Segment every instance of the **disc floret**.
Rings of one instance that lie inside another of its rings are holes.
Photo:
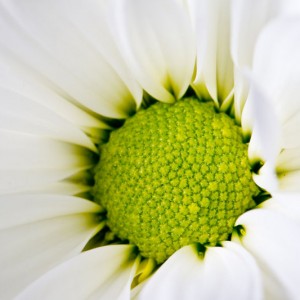
[[[107,209],[107,224],[118,237],[136,245],[144,257],[154,258],[160,264],[181,247],[195,242],[203,244],[215,245],[219,242],[228,239],[238,216],[255,205],[252,197],[258,194],[258,189],[253,180],[247,156],[247,145],[243,143],[240,127],[226,114],[217,112],[211,102],[203,103],[193,98],[187,98],[172,104],[157,103],[128,119],[122,127],[112,132],[108,143],[101,148],[101,158],[96,170],[95,198]]]

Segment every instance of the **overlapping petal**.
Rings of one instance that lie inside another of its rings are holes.
[[[216,0],[190,0],[187,1],[193,25],[197,43],[197,65],[195,78],[192,85],[196,92],[200,97],[211,98],[214,100],[217,106],[232,99],[233,81],[233,65],[230,53],[230,1]]]
[[[299,0],[255,0],[251,2],[244,0],[178,0],[118,0],[88,1],[74,0],[70,6],[67,0],[32,0],[24,2],[16,0],[0,0],[0,203],[0,240],[1,244],[0,267],[0,298],[11,298],[22,292],[18,299],[82,299],[87,297],[97,299],[129,299],[132,295],[138,299],[261,299],[265,296],[271,299],[296,299],[298,295],[300,272],[296,263],[300,249],[298,238],[300,215],[299,194],[276,194],[278,180],[280,190],[299,191],[300,169],[300,144],[299,140],[300,116],[300,18],[294,13],[300,11]],[[159,101],[172,102],[182,97],[191,84],[199,97],[211,98],[224,110],[228,109],[234,96],[234,113],[238,122],[242,121],[244,133],[252,135],[249,146],[250,162],[261,161],[264,165],[254,177],[257,184],[273,194],[273,198],[256,209],[241,216],[235,224],[244,227],[241,235],[234,233],[233,242],[224,242],[221,247],[209,247],[202,257],[195,246],[187,246],[179,250],[172,256],[130,296],[131,283],[136,273],[140,258],[133,258],[134,247],[130,245],[107,246],[79,254],[86,243],[104,224],[97,219],[101,209],[98,205],[70,195],[82,193],[91,189],[84,183],[85,171],[91,167],[98,137],[110,127],[102,120],[109,118],[126,118],[141,105],[143,89]],[[271,21],[276,17],[283,14],[290,16]]]
[[[57,89],[51,82],[36,72],[29,66],[23,63],[10,53],[2,49],[0,59],[0,79],[1,93],[4,93],[0,100],[4,102],[9,102],[11,98],[23,99],[25,101],[31,100],[32,104],[29,104],[28,110],[30,111],[30,106],[35,106],[33,102],[37,103],[36,105],[41,107],[40,109],[49,110],[48,114],[54,114],[74,125],[75,129],[81,129],[93,138],[97,132],[109,127],[104,123],[79,107],[72,103],[70,97],[61,90]],[[10,112],[9,116],[14,112]],[[10,96],[5,96],[6,93]]]
[[[260,187],[271,192],[278,190],[278,180],[276,172],[276,161],[281,149],[280,146],[281,127],[275,110],[271,104],[269,98],[264,94],[263,90],[257,82],[252,78],[248,78],[251,82],[251,87],[249,95],[243,111],[243,128],[244,134],[251,136],[249,144],[248,153],[249,158],[252,165],[258,164],[263,166],[259,169],[258,174],[254,174],[254,180]]]
[[[276,211],[286,216],[297,223],[300,224],[300,194],[298,193],[285,193],[280,192],[282,193],[277,193],[272,195],[272,199],[266,201],[261,204],[261,207],[265,208],[270,209],[273,211]]]
[[[46,185],[55,183],[91,167],[93,163],[92,159],[94,155],[86,149],[79,146],[40,136],[32,135],[8,130],[0,129],[0,137],[1,141],[0,148],[0,163],[1,167],[0,176],[0,194],[14,192],[20,192],[24,190],[34,190]]]
[[[279,146],[281,151],[276,162],[276,167],[279,178],[279,182],[283,177],[283,182],[279,183],[279,187],[283,189],[289,189],[289,184],[285,185],[284,181],[290,176],[293,177],[300,168],[299,161],[300,154],[299,135],[299,127],[296,126],[300,121],[300,102],[299,100],[300,90],[300,17],[289,17],[281,18],[273,22],[261,33],[255,49],[255,54],[253,62],[253,75],[256,81],[259,82],[261,88],[268,99],[270,110],[264,114],[269,116],[272,109],[276,116],[271,124],[276,126],[276,119],[278,120],[280,131],[277,135],[279,139]],[[296,176],[298,180],[300,176]],[[262,132],[263,128],[259,130]]]
[[[23,133],[33,135],[39,135],[45,138],[51,138],[65,142],[79,145],[93,151],[97,151],[95,145],[91,142],[90,138],[81,131],[79,127],[75,126],[70,122],[55,112],[36,102],[19,94],[19,91],[6,90],[2,88],[0,91],[0,104],[1,108],[0,115],[0,128],[9,131]]]
[[[116,245],[114,246],[108,246],[95,249],[85,252],[65,262],[43,276],[24,291],[17,299],[66,299],[111,299],[126,300],[130,299],[130,287],[138,264],[138,260],[131,257],[133,253],[133,246],[129,245]]]
[[[262,299],[262,288],[260,274],[256,264],[252,257],[242,248],[229,242],[224,244],[224,247],[213,247],[206,250],[204,257],[200,256],[195,246],[187,246],[179,250],[168,259],[144,286],[137,298],[142,300],[153,299],[227,299]],[[239,284],[235,284],[238,277]]]
[[[271,21],[279,16],[300,13],[300,8],[299,1],[295,0],[256,0],[252,1],[244,0],[233,0],[231,7],[231,28],[232,33],[231,46],[232,57],[235,65],[234,69],[235,109],[235,115],[237,120],[241,120],[244,105],[247,98],[249,87],[248,83],[243,74],[245,68],[250,68],[252,70],[254,54],[258,38],[264,27]]]
[[[0,239],[1,247],[0,266],[1,270],[0,275],[0,297],[4,299],[9,299],[21,292],[26,286],[52,268],[67,259],[79,253],[84,247],[87,242],[101,227],[97,215],[101,210],[99,206],[89,201],[73,197],[64,196],[24,195],[15,196],[11,195],[0,196],[1,213],[0,224]]]
[[[300,249],[300,244],[298,239],[299,229],[299,223],[295,222],[285,214],[269,208],[248,211],[238,219],[236,225],[241,225],[244,229],[244,234],[240,236],[236,234],[234,239],[249,251],[255,258],[262,272],[263,276],[265,292],[267,299],[298,299],[299,287],[300,270],[297,262]]]
[[[108,1],[92,2],[73,1],[71,7],[68,1],[31,1],[27,3],[2,0],[1,5],[1,52],[6,53],[9,58],[15,62],[17,71],[27,67],[29,71],[29,76],[33,76],[38,83],[42,83],[48,87],[51,86],[59,95],[63,94],[64,98],[80,107],[108,117],[123,118],[136,109],[141,100],[142,92],[125,65],[109,33],[108,15],[107,11]],[[106,42],[100,39],[101,35]]]
[[[189,86],[194,71],[195,57],[195,52],[194,37],[192,33],[191,25],[186,11],[179,1],[173,0],[155,0],[151,1],[143,0],[139,1],[129,0],[123,0],[119,1],[115,1],[117,9],[115,16],[115,20],[118,27],[118,41],[125,60],[135,75],[135,77],[146,91],[152,96],[157,99],[164,102],[172,102],[176,99],[181,98]]]

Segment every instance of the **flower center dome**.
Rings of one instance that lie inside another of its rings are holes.
[[[203,103],[193,98],[186,98],[173,104],[157,103],[128,119],[122,127],[112,132],[108,143],[100,148],[100,161],[96,169],[95,182],[95,198],[107,211],[107,225],[120,238],[136,245],[144,257],[152,258],[158,263],[162,263],[178,249],[188,244],[195,243],[214,245],[227,239],[232,232],[235,221],[241,214],[255,205],[253,198],[260,191],[253,181],[247,154],[247,145],[243,143],[241,130],[227,114],[216,112],[212,102]]]

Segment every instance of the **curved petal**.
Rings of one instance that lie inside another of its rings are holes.
[[[279,186],[278,177],[275,171],[274,165],[273,163],[269,163],[267,162],[259,169],[259,173],[257,174],[253,174],[253,179],[256,184],[263,189],[269,193],[273,193],[277,191],[278,191]]]
[[[280,154],[277,160],[277,173],[279,190],[287,192],[299,192],[300,190],[299,181],[300,183],[300,161],[299,163],[300,157],[300,146],[295,148],[287,149],[283,149]]]
[[[292,13],[294,14],[300,11],[299,1],[295,0],[255,0],[251,1],[245,0],[232,0],[231,19],[231,26],[232,30],[231,49],[233,60],[235,64],[234,76],[235,94],[235,110],[236,118],[240,120],[243,108],[247,97],[248,89],[248,84],[242,73],[245,67],[252,67],[254,51],[256,43],[262,29],[273,19],[274,19],[280,15],[284,15]]]
[[[93,137],[93,132],[97,127],[97,130],[110,128],[107,125],[87,112],[70,102],[70,97],[61,90],[58,90],[52,83],[48,81],[29,67],[20,62],[19,60],[10,53],[1,48],[0,53],[0,83],[1,89],[12,94],[18,94],[20,99],[23,97],[34,102],[71,123],[76,127],[80,128],[90,136]]]
[[[1,245],[0,254],[0,269],[1,267],[0,280],[1,286],[0,293],[0,297],[4,299],[11,298],[17,294],[33,281],[56,265],[77,254],[81,251],[87,242],[102,226],[96,216],[102,209],[95,204],[81,199],[72,197],[33,195],[27,195],[25,196],[1,196],[1,220],[0,241]]]
[[[81,130],[49,109],[48,109],[37,103],[14,92],[0,88],[0,104],[1,108],[0,113],[0,128],[7,130],[30,134],[39,135],[83,146],[93,151],[97,152],[95,145],[91,141]]]
[[[257,43],[253,65],[253,75],[263,88],[277,114],[280,119],[282,125],[286,124],[292,117],[299,116],[300,107],[300,103],[297,96],[300,92],[300,21],[300,17],[292,17],[288,18],[281,18],[271,23],[262,33]],[[282,136],[285,137],[284,131]],[[299,139],[297,139],[297,140],[299,146]]]
[[[286,148],[281,151],[279,156],[277,160],[277,171],[280,175],[281,172],[284,173],[292,171],[299,171],[300,169],[300,147],[296,147],[294,148]],[[299,114],[299,118],[300,120],[300,116]]]
[[[93,202],[79,198],[70,196],[63,196],[39,194],[31,194],[26,195],[0,195],[0,202],[1,209],[0,214],[0,230],[24,224],[36,222],[60,216],[71,215],[69,214],[92,213],[98,213],[101,211],[101,207]]]
[[[0,147],[0,194],[16,190],[19,191],[38,188],[47,184],[51,184],[77,173],[77,172],[88,169],[92,164],[93,155],[88,150],[78,146],[54,140],[27,134],[4,130],[0,129],[0,138],[1,142]]]
[[[289,218],[296,222],[300,225],[300,194],[298,193],[277,193],[273,195],[271,199],[262,203],[261,207],[269,209],[280,213],[285,215]]]
[[[244,246],[255,258],[262,271],[266,293],[268,299],[297,299],[299,294],[300,272],[298,261],[299,261],[300,245],[298,238],[299,234],[299,225],[290,218],[282,214],[270,209],[255,209],[244,214],[237,220],[236,225],[240,225],[244,228],[242,237],[235,233],[233,240]]]
[[[300,170],[295,171],[283,172],[279,173],[279,187],[280,191],[291,192],[299,192],[300,172]]]
[[[173,102],[175,98],[181,98],[190,84],[194,69],[195,57],[195,49],[192,31],[187,14],[183,6],[177,0],[155,0],[151,1],[145,0],[136,1],[132,0],[115,1],[118,8],[115,16],[115,20],[118,24],[118,38],[120,41],[120,48],[129,66],[142,86],[150,95],[159,100],[165,102]]]
[[[73,1],[71,7],[67,1],[44,1],[31,1],[26,4],[18,1],[1,1],[1,29],[0,52],[7,52],[9,56],[14,58],[18,65],[27,65],[30,73],[34,73],[38,80],[61,94],[70,101],[89,110],[108,117],[123,118],[136,109],[136,104],[141,101],[142,91],[132,78],[115,45],[109,30],[106,11],[108,7],[108,1],[95,2],[91,1]],[[106,38],[106,42],[101,41],[101,37]],[[135,103],[133,93],[138,98]]]
[[[19,133],[7,130],[0,130],[1,148],[1,156],[0,154],[1,162],[1,169],[22,170],[43,168],[63,170],[74,169],[85,169],[91,165],[91,155],[83,148],[44,137],[40,137],[32,135]]]
[[[233,59],[235,63],[235,103],[235,112],[237,119],[241,119],[242,110],[246,100],[248,91],[248,87],[247,80],[242,76],[241,71],[244,67],[252,67],[253,54],[256,41],[259,34],[264,25],[273,17],[275,17],[279,10],[281,0],[256,0],[250,2],[246,0],[238,1],[240,0],[233,0],[232,11],[232,35],[231,46]]]
[[[251,131],[251,139],[249,145],[249,156],[250,160],[254,161],[258,160],[269,161],[274,164],[280,150],[280,144],[281,130],[277,115],[273,107],[270,99],[263,92],[262,88],[256,81],[252,80],[250,93],[243,113],[243,121],[242,123],[244,132]]]
[[[27,194],[31,194],[64,195],[71,195],[75,196],[90,192],[91,188],[91,186],[89,186],[84,183],[75,182],[69,181],[67,178],[67,180],[44,185],[38,185],[40,186],[35,188],[31,187],[25,187],[21,188],[21,192],[23,195]],[[11,189],[5,193],[0,193],[3,195],[15,194],[19,194],[20,190],[15,189]]]
[[[250,78],[251,83],[251,87],[249,95],[243,111],[242,122],[243,131],[246,135],[250,132],[252,132],[248,150],[249,159],[252,164],[258,162],[263,164],[263,167],[260,169],[258,174],[254,174],[254,179],[257,184],[264,189],[270,192],[277,190],[278,186],[278,181],[276,173],[276,161],[280,151],[281,133],[281,128],[278,119],[278,117],[268,97],[264,94],[262,89],[255,79]]]
[[[230,42],[230,0],[189,0],[188,3],[196,37],[197,45],[197,67],[196,76],[193,83],[193,87],[199,97],[211,98],[215,101],[217,105],[223,103],[230,94],[233,88],[233,66],[230,54],[229,42]]]
[[[222,299],[262,299],[262,291],[259,272],[255,262],[247,252],[241,248],[229,242],[224,244],[224,248],[218,247],[207,248],[204,258],[199,255],[195,246],[187,246],[179,250],[166,261],[154,275],[147,282],[139,294],[137,298],[142,300],[153,299]],[[239,285],[235,284],[237,278],[239,278]]]
[[[277,160],[276,165],[279,176],[279,181],[291,172],[300,170],[299,159],[300,161],[300,154],[299,150],[300,144],[298,122],[300,125],[300,103],[299,99],[300,91],[300,17],[285,17],[277,20],[271,23],[262,33],[257,43],[253,65],[253,75],[260,84],[264,92],[268,97],[270,104],[274,109],[276,115],[280,125],[281,133],[280,147],[282,150]]]
[[[130,286],[139,261],[132,258],[134,248],[130,245],[115,245],[102,247],[87,251],[64,263],[47,273],[31,285],[15,299],[72,299],[76,300],[87,299],[115,299],[124,300],[130,299]]]
[[[137,300],[139,296],[140,292],[141,292],[145,285],[148,281],[149,278],[146,279],[140,283],[131,290],[131,298],[129,299],[133,300]]]

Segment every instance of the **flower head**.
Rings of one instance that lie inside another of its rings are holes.
[[[95,1],[35,0],[31,1],[3,0],[1,4],[0,33],[0,179],[0,238],[1,244],[0,267],[0,298],[85,299],[91,297],[102,299],[294,299],[298,297],[299,266],[297,261],[300,245],[298,238],[300,214],[299,197],[300,163],[299,138],[300,22],[298,1],[144,0],[113,0]]]

